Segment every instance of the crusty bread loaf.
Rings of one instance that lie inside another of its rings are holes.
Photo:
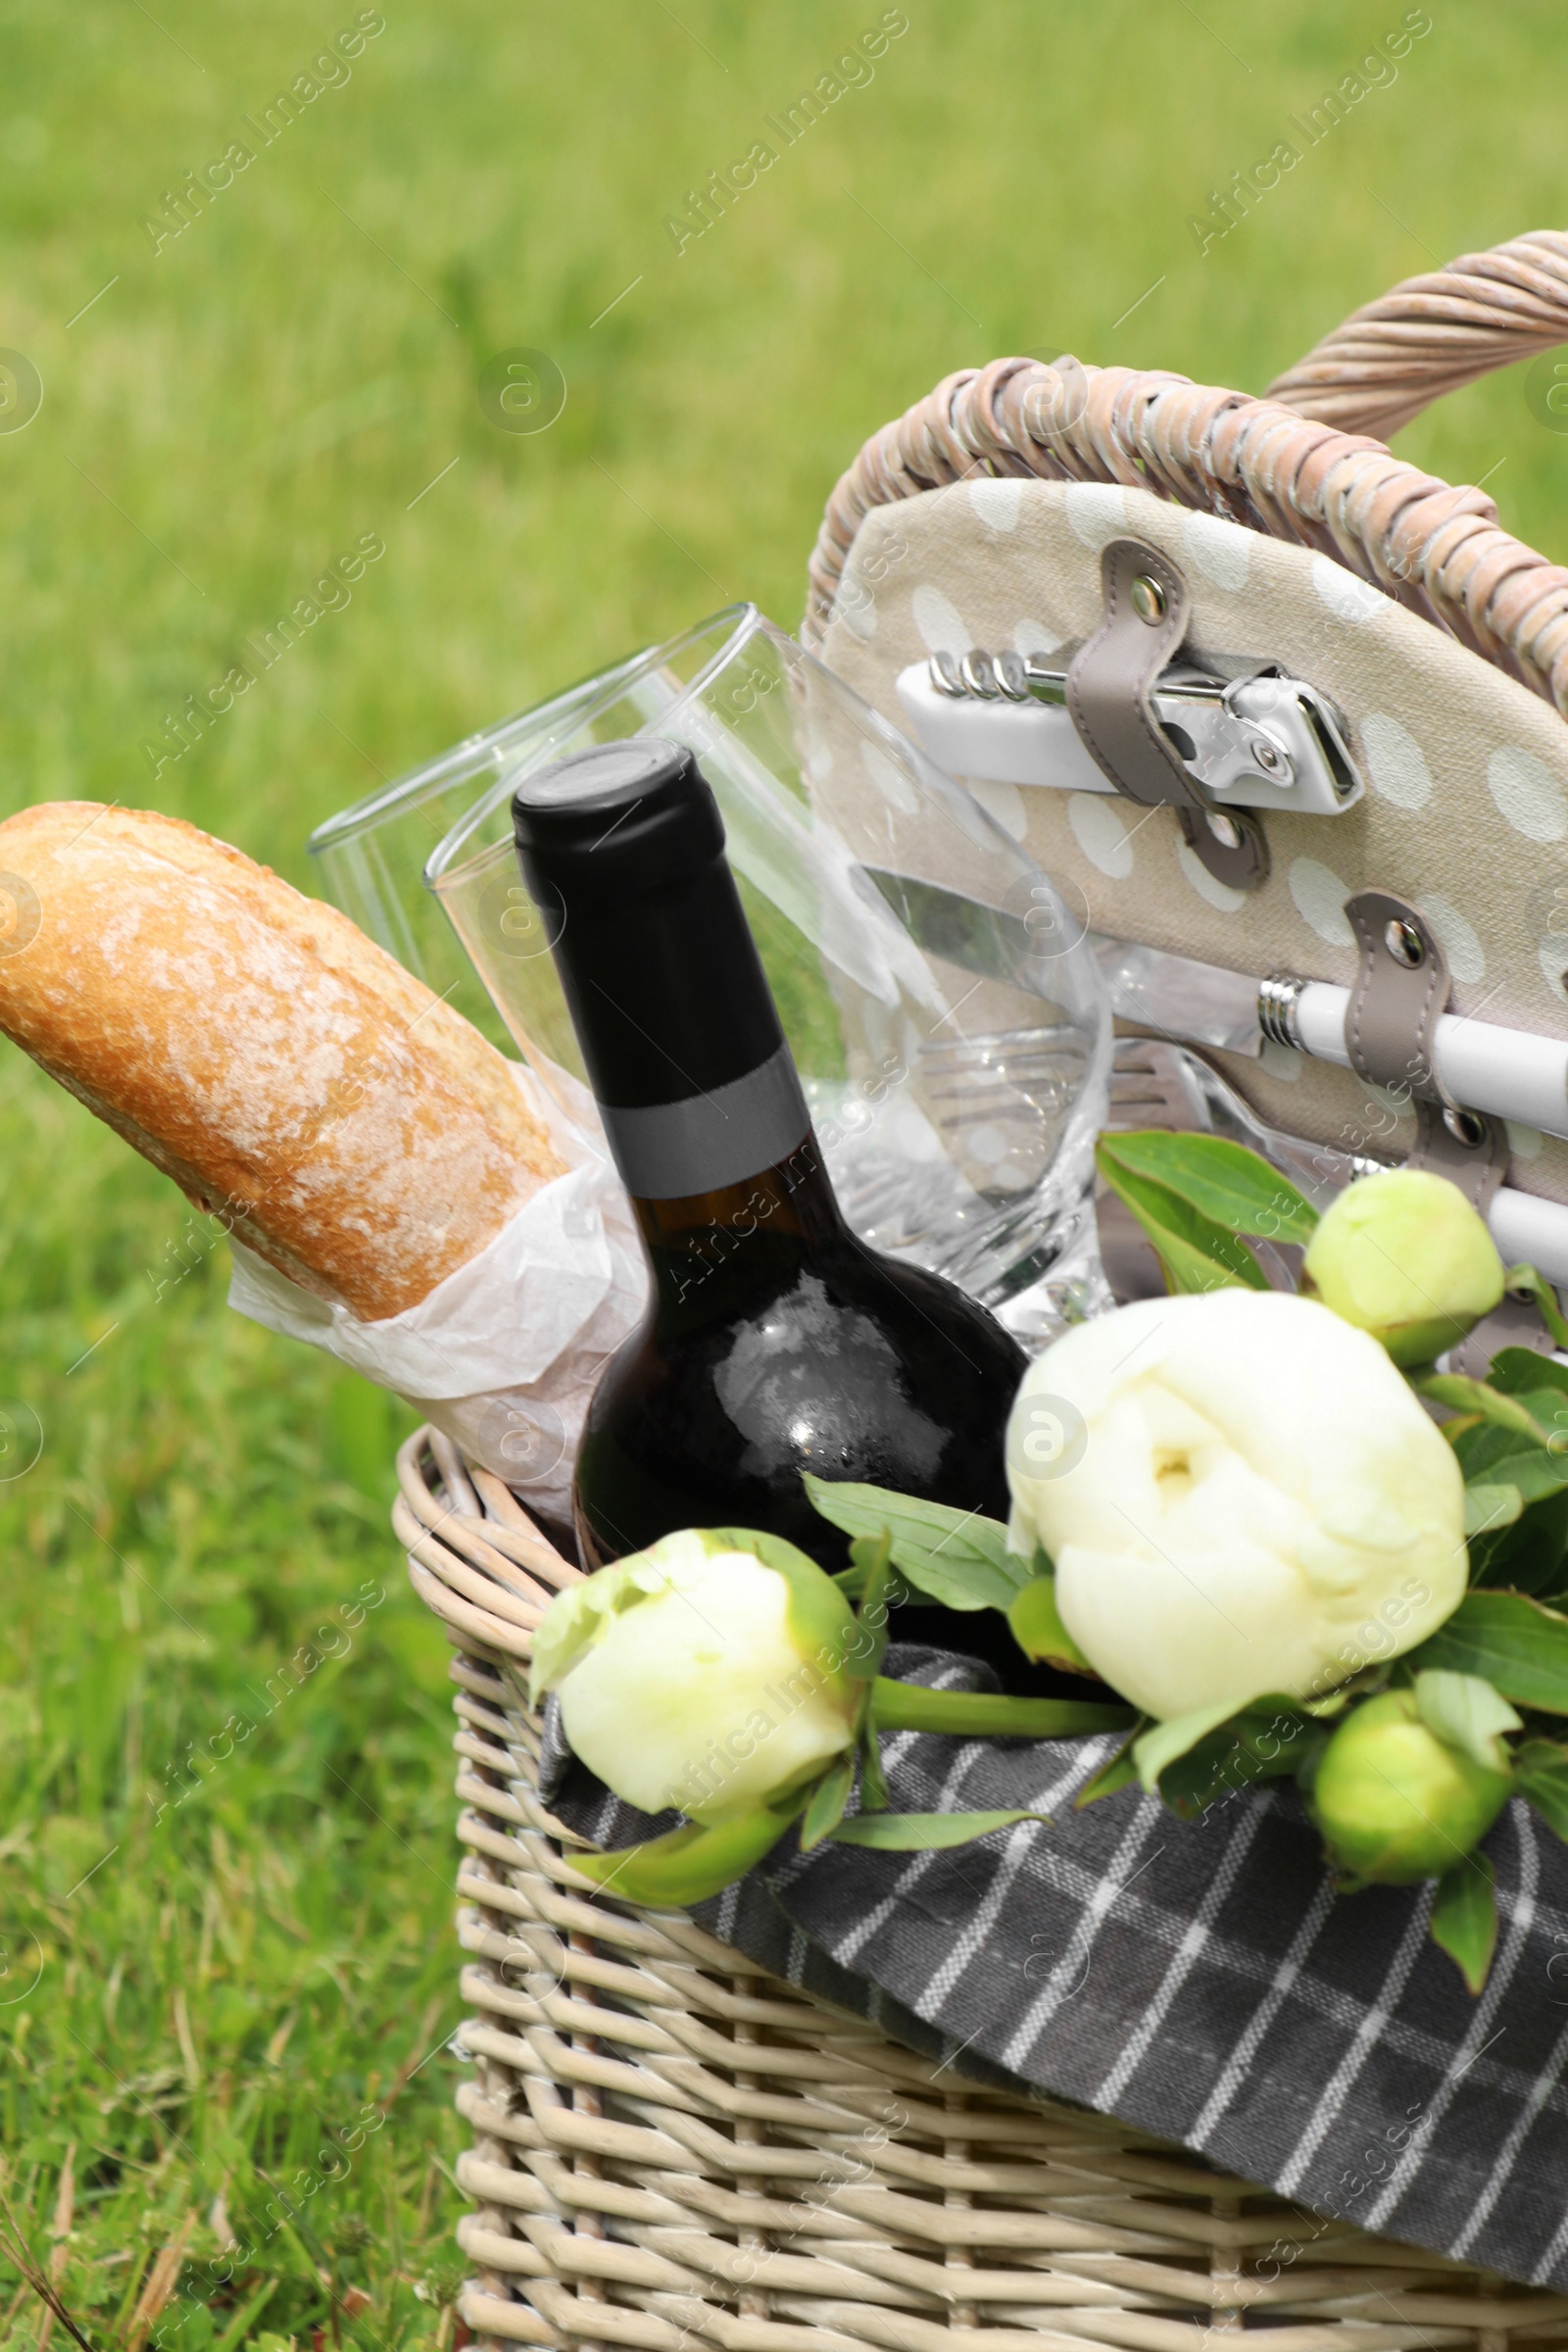
[[[176,819],[83,802],[35,805],[0,824],[0,1028],[253,1250],[299,1284],[371,1321],[405,1311],[478,1252],[562,1163],[504,1058],[466,1022],[333,908],[305,897],[234,849]]]

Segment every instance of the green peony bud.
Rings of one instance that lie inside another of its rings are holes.
[[[1325,1212],[1305,1252],[1302,1288],[1349,1323],[1370,1332],[1400,1366],[1425,1364],[1458,1343],[1477,1320],[1496,1306],[1504,1292],[1504,1269],[1483,1218],[1451,1182],[1428,1171],[1394,1169],[1348,1186]]]
[[[1308,1798],[1333,1869],[1357,1881],[1403,1885],[1445,1875],[1475,1846],[1504,1805],[1512,1787],[1512,1773],[1490,1770],[1437,1737],[1422,1719],[1413,1690],[1393,1690],[1362,1703],[1343,1720],[1322,1755]]]
[[[574,1751],[616,1794],[650,1814],[672,1806],[703,1825],[726,1822],[802,1786],[852,1744],[872,1644],[830,1577],[789,1543],[748,1530],[674,1533],[560,1593],[548,1608],[535,1640],[532,1691],[558,1690],[564,1732]]]

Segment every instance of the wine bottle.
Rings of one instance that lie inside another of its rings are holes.
[[[720,811],[691,751],[664,739],[641,737],[572,755],[521,783],[514,798],[514,832],[525,881],[542,915],[612,1153],[632,1201],[653,1279],[647,1316],[606,1366],[591,1403],[575,1471],[574,1521],[583,1565],[596,1568],[680,1527],[739,1525],[784,1536],[831,1570],[847,1564],[846,1540],[811,1508],[802,1476],[861,1481],[1005,1519],[1004,1422],[1027,1359],[988,1311],[940,1276],[873,1252],[846,1224],[821,1159],[804,1095],[726,858]],[[916,1604],[894,1611],[892,1635],[988,1655],[1014,1690],[1041,1687],[1000,1616]]]

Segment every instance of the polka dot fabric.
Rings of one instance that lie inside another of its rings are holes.
[[[1546,702],[1324,556],[1118,484],[975,479],[871,510],[857,534],[822,657],[898,726],[907,724],[894,689],[899,671],[935,650],[1012,649],[1065,662],[1101,619],[1100,549],[1126,532],[1157,545],[1184,572],[1193,604],[1190,643],[1201,655],[1273,659],[1325,692],[1344,713],[1367,792],[1357,807],[1334,818],[1267,813],[1271,877],[1249,897],[1220,885],[1184,846],[1171,813],[1091,795],[994,785],[977,793],[1046,869],[1075,884],[1095,928],[1259,975],[1275,967],[1348,985],[1357,960],[1343,900],[1371,884],[1407,896],[1424,913],[1449,957],[1455,1009],[1555,1037],[1568,1018],[1568,726]],[[1229,1076],[1266,1116],[1299,1134],[1391,1154],[1406,1147],[1411,1121],[1346,1072],[1274,1054],[1221,1057]],[[1510,1182],[1568,1201],[1568,1143],[1519,1132]],[[941,881],[941,845],[933,842],[930,879]]]

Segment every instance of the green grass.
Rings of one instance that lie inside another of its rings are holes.
[[[199,821],[305,881],[304,837],[329,811],[489,719],[741,594],[792,625],[822,498],[864,435],[956,367],[1016,349],[1177,369],[1256,389],[1353,304],[1441,258],[1560,218],[1563,23],[1556,10],[1443,10],[1398,73],[1204,257],[1184,222],[1403,14],[1397,0],[1219,0],[919,7],[877,64],[715,225],[677,254],[662,222],[881,14],[874,3],[599,0],[591,7],[386,0],[386,30],[179,236],[155,253],[141,223],[187,167],[206,166],[357,11],[270,0],[2,2],[0,341],[38,368],[44,407],[26,430],[0,435],[0,810],[61,795],[155,806]],[[222,1251],[191,1241],[178,1197],[11,1050],[0,1046],[0,1390],[42,1453],[0,1487],[7,1624],[0,1704],[0,2021],[7,2196],[94,2344],[119,2342],[156,2251],[190,2228],[161,2344],[453,2341],[456,1963],[445,1643],[414,1600],[383,1525],[401,1408],[224,1310]],[[1567,443],[1532,420],[1515,368],[1412,427],[1404,450],[1451,479],[1489,478],[1509,522],[1559,559],[1568,554]],[[186,757],[153,776],[141,745],[365,532],[387,553]],[[550,352],[568,384],[560,421],[534,437],[497,431],[474,393],[483,362],[514,345]],[[36,2343],[37,2308],[0,2260],[0,2343]],[[68,2147],[76,2190],[70,2237],[49,2235]],[[229,2277],[223,2219],[250,2251]],[[333,2281],[373,2298],[349,2319]]]

